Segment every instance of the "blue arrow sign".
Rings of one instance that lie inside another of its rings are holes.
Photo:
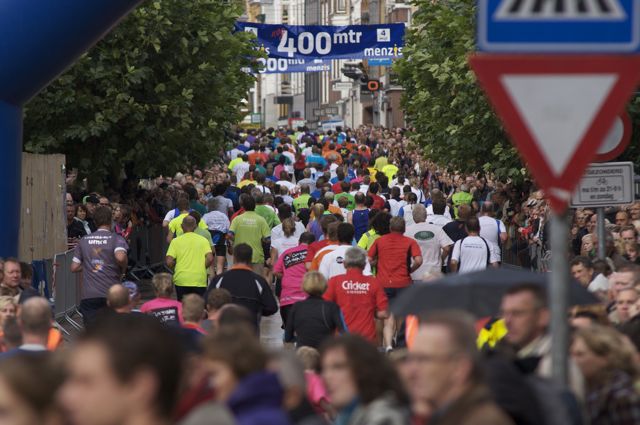
[[[494,52],[563,53],[632,53],[640,50],[640,1],[634,0],[478,0],[478,23],[477,44],[480,51]]]

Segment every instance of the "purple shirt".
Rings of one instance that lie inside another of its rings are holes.
[[[113,285],[121,282],[121,270],[116,261],[115,253],[119,251],[127,252],[128,246],[124,238],[108,230],[98,229],[97,231],[82,238],[74,250],[74,262],[82,265],[83,275],[83,282],[82,299],[97,298],[106,298],[108,290]]]
[[[308,231],[314,234],[315,240],[318,241],[323,237],[323,233],[322,228],[319,222],[319,219],[314,219],[316,220],[311,221],[309,225]]]
[[[280,305],[285,306],[304,300],[309,296],[302,290],[302,280],[306,272],[305,261],[307,254],[308,245],[302,244],[284,251],[279,257],[274,268],[274,272],[283,274],[282,281],[282,289],[280,297]]]

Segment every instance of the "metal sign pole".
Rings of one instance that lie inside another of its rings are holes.
[[[605,219],[604,214],[605,212],[603,207],[596,208],[597,220],[597,237],[598,241],[597,248],[598,258],[602,260],[606,259],[606,251],[605,228]]]
[[[616,120],[640,82],[640,39],[637,35],[640,8],[636,7],[638,2],[627,1],[609,2],[616,5],[589,20],[579,19],[559,8],[549,13],[553,18],[541,20],[528,2],[516,1],[477,0],[477,50],[483,53],[470,56],[469,64],[520,154],[527,159],[527,165],[539,188],[547,194],[552,210],[564,212],[552,215],[550,224],[551,274],[549,293],[551,315],[552,351],[552,373],[555,381],[566,386],[568,374],[568,341],[569,333],[567,316],[569,273],[567,260],[569,228],[565,210],[572,197],[564,194],[573,192]],[[586,182],[595,190],[579,190],[577,198],[598,201],[595,205],[610,206],[626,192],[620,183],[605,183],[610,173],[596,174]],[[615,14],[617,20],[615,32],[606,30]],[[606,241],[603,233],[600,238],[600,254],[604,255]],[[592,111],[587,124],[583,119],[587,110]],[[598,218],[605,218],[602,210]],[[598,227],[604,230],[603,221]],[[616,179],[623,174],[616,172]]]
[[[568,352],[569,330],[567,318],[569,274],[568,262],[566,261],[567,245],[569,233],[569,227],[566,214],[558,215],[554,213],[551,217],[550,228],[551,270],[551,274],[549,295],[551,315],[551,329],[552,343],[551,347],[552,363],[552,376],[557,384],[566,387],[568,380]]]

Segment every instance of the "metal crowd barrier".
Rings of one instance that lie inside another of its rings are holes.
[[[515,269],[528,269],[536,271],[548,271],[549,267],[549,263],[550,253],[537,247],[528,245],[516,251],[508,244],[505,248],[503,245],[502,254],[502,262],[503,266],[508,266]]]
[[[32,287],[42,296],[50,301],[54,314],[55,326],[67,336],[71,336],[69,325],[77,331],[83,328],[76,318],[81,317],[78,308],[81,298],[81,291],[82,273],[71,273],[70,268],[73,257],[73,249],[62,253],[56,254],[53,259],[34,260],[31,265],[33,270]]]
[[[73,258],[73,251],[71,250],[56,255],[50,263],[51,281],[51,291],[53,295],[53,305],[55,316],[55,320],[59,329],[67,335],[71,334],[70,330],[65,327],[65,323],[77,331],[82,329],[82,324],[78,322],[77,318],[81,316],[78,309],[81,297],[82,272],[76,273],[72,273],[70,269]]]
[[[155,224],[150,226],[140,226],[134,229],[129,239],[129,254],[128,252],[129,265],[128,276],[138,282],[146,278],[152,278],[155,273],[167,271],[164,260],[167,247],[164,231],[161,225]]]
[[[517,258],[517,254],[513,251],[511,244],[503,244],[501,252],[502,256],[502,262],[503,264],[507,264],[515,266],[519,263]]]

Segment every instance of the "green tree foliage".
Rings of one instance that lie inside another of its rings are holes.
[[[414,0],[418,10],[414,16],[413,27],[407,33],[403,57],[394,68],[405,90],[403,104],[410,123],[416,129],[412,139],[423,147],[426,157],[449,168],[467,172],[485,171],[495,173],[498,177],[520,180],[526,175],[516,151],[509,141],[479,86],[467,62],[468,55],[475,50],[475,0],[438,1],[426,0]]]
[[[475,50],[476,0],[435,1],[429,0],[413,0],[418,9],[414,17],[413,28],[408,31],[402,60],[398,61],[394,69],[406,90],[403,102],[410,123],[416,130],[411,138],[423,147],[426,157],[449,168],[467,172],[482,170],[493,173],[501,179],[510,178],[518,182],[529,175],[488,102],[467,62],[468,55]],[[619,159],[633,161],[640,169],[640,132],[634,130],[631,144]],[[634,123],[640,122],[640,96],[636,95],[627,107]]]
[[[214,158],[223,143],[225,131],[241,120],[240,106],[254,80],[253,76],[241,71],[258,54],[250,46],[248,33],[232,33],[233,24],[241,11],[240,2],[213,0],[155,0],[145,2],[74,65],[27,105],[25,121],[25,150],[40,153],[66,153],[68,167],[77,167],[82,175],[93,177],[97,181],[115,177],[125,168],[130,175],[149,176],[170,173],[191,164],[202,164]]]

